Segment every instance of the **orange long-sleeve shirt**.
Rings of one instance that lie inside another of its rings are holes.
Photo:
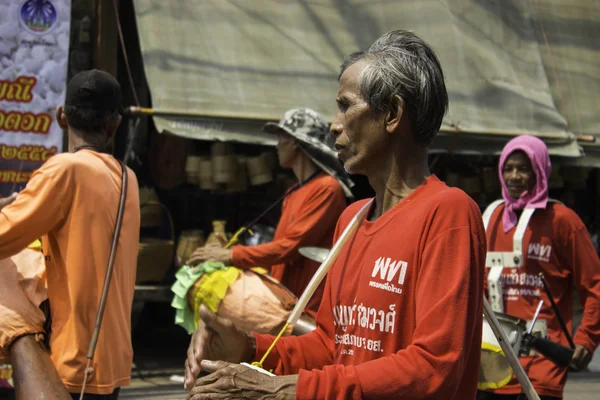
[[[538,274],[543,273],[568,329],[572,330],[573,283],[578,292],[584,311],[582,322],[574,338],[574,343],[584,345],[592,354],[600,342],[600,261],[585,226],[576,213],[563,205],[549,202],[546,209],[536,210],[531,218],[523,239],[523,249],[526,254],[523,267],[515,269],[505,268],[502,277],[505,309],[505,313],[526,320],[532,320],[539,301],[545,300],[538,319],[546,320],[549,339],[565,346],[569,345],[552,308]],[[561,368],[542,356],[521,357],[521,362],[538,394],[544,396],[561,397],[567,377],[567,368]],[[516,227],[505,234],[502,223],[503,204],[492,215],[487,233],[488,251],[512,251],[513,245],[512,240]],[[510,384],[494,391],[501,394],[514,394],[523,392],[515,377]]]
[[[93,330],[107,266],[119,202],[121,186],[121,165],[111,156],[86,150],[72,154],[63,154],[53,157],[34,173],[30,181],[13,204],[2,209],[0,213],[0,259],[8,257],[23,249],[34,240],[44,235],[48,289],[52,320],[51,358],[68,391],[76,393],[81,389],[86,363],[86,355]],[[86,386],[86,393],[108,394],[130,382],[133,353],[131,342],[131,308],[134,292],[140,224],[139,191],[135,174],[128,170],[129,183],[123,221],[103,323],[93,364],[94,372]]]
[[[247,268],[258,266],[269,268],[273,277],[279,281],[299,298],[319,266],[319,263],[310,260],[300,255],[298,249],[305,246],[311,246],[331,248],[336,221],[346,206],[346,202],[342,187],[334,178],[324,173],[321,173],[285,198],[282,207],[282,214],[273,239],[271,242],[256,246],[234,246],[232,255],[233,265],[240,268]],[[307,307],[307,312],[315,317],[322,295],[324,284],[322,284],[312,297]]]
[[[483,271],[485,260],[485,234],[478,206],[460,190],[450,188],[432,176],[400,203],[373,222],[363,221],[356,234],[347,244],[328,273],[323,301],[318,313],[316,330],[303,336],[281,338],[264,365],[278,374],[299,374],[296,397],[300,399],[346,399],[463,400],[476,398],[481,340]],[[340,233],[365,202],[356,202],[341,215],[336,233]],[[260,358],[272,342],[273,336],[256,334],[256,357]]]

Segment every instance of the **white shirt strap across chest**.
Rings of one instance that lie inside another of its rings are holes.
[[[490,305],[495,312],[504,312],[503,287],[501,280],[500,280],[504,267],[517,268],[523,266],[523,237],[528,224],[535,209],[531,208],[525,208],[522,213],[513,236],[513,247],[512,251],[496,252],[498,251],[488,251],[486,255],[486,267],[491,268],[487,278],[488,288],[488,294]],[[484,226],[487,232],[490,220],[494,212],[505,200],[497,200],[488,206],[483,215]],[[499,218],[500,224],[503,219]]]
[[[521,214],[513,236],[513,247],[512,251],[497,252],[495,251],[488,251],[486,259],[486,267],[503,267],[518,268],[523,265],[523,241],[524,235],[530,220],[535,210],[534,208],[525,208]],[[483,215],[484,224],[486,231],[488,230],[489,222],[493,213],[503,202],[503,200],[498,200],[488,206]]]

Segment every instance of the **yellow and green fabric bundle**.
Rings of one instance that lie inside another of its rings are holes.
[[[183,327],[190,335],[194,332],[199,321],[200,321],[199,310],[200,305],[205,304],[212,312],[217,312],[219,306],[226,294],[229,288],[239,277],[242,271],[234,267],[226,267],[223,263],[213,262],[205,262],[194,267],[188,266],[183,266],[176,274],[176,281],[171,288],[174,296],[171,306],[176,309],[175,323]],[[188,292],[195,286],[198,281],[200,281],[194,295],[194,305],[192,310],[188,301]]]

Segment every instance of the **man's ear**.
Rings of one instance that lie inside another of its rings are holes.
[[[57,122],[61,128],[61,129],[66,130],[68,129],[68,124],[66,116],[64,112],[64,107],[62,106],[57,106],[56,109],[55,113],[55,117]]]
[[[300,147],[298,141],[294,139],[292,143],[291,144],[293,150],[295,151],[299,151],[300,149]]]
[[[389,133],[395,132],[399,125],[402,118],[405,105],[404,100],[400,96],[396,95],[391,98],[389,110],[386,116],[385,121],[386,131]]]

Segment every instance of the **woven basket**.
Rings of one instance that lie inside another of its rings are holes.
[[[157,204],[161,204],[156,200],[151,200],[140,205],[140,227],[145,228],[157,227],[161,225],[162,221],[162,214],[163,212],[160,207],[156,207]]]
[[[149,203],[144,206],[152,206],[162,209],[169,219],[171,239],[147,238],[140,238],[137,262],[136,284],[155,282],[161,282],[172,264],[175,250],[174,225],[170,213],[166,207],[158,203]]]
[[[202,158],[198,156],[193,156],[191,155],[187,157],[185,169],[186,177],[186,181],[191,184],[198,184],[198,170],[199,170]]]
[[[197,248],[204,246],[206,241],[202,230],[184,230],[180,235],[177,247],[176,253],[177,257],[178,265],[183,265]]]
[[[211,157],[230,155],[234,154],[234,147],[232,143],[226,142],[214,142],[211,146]]]
[[[139,187],[139,195],[141,218],[141,227],[144,228],[160,226],[162,219],[162,210],[158,207],[146,207],[146,204],[151,203],[160,203],[158,196],[156,192],[153,188],[149,187]]]
[[[136,284],[155,282],[161,282],[172,263],[174,248],[174,241],[154,238],[141,238],[139,245],[138,259],[136,280]]]
[[[256,186],[271,182],[273,179],[273,175],[272,171],[270,167],[270,163],[268,153],[264,153],[257,157],[252,157],[247,159],[247,165],[248,173],[251,185]]]
[[[227,184],[227,193],[238,192],[245,192],[248,188],[247,158],[239,156],[237,159],[238,166],[237,171],[235,178],[235,182]]]
[[[207,157],[203,157],[200,161],[199,168],[197,172],[199,184],[200,189],[205,190],[212,190],[216,188],[216,185],[213,178],[213,171],[212,162],[211,158]]]
[[[236,175],[238,167],[238,163],[235,155],[231,154],[230,155],[216,156],[212,156],[212,165],[213,179],[215,183],[226,184],[231,184],[235,183],[236,179]]]

